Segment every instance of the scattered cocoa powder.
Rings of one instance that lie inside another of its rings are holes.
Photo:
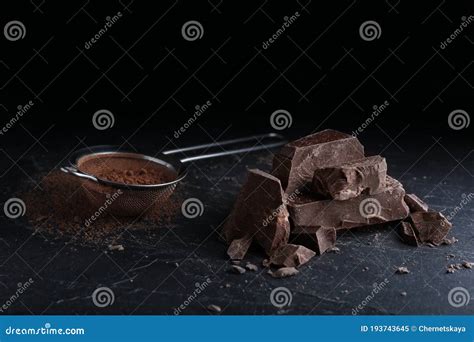
[[[113,157],[105,155],[105,156],[84,157],[79,160],[78,164],[78,168],[85,173],[91,174],[99,178],[120,183],[138,185],[146,185],[166,183],[176,179],[176,173],[169,169],[156,163],[147,160],[123,157]]]
[[[21,197],[27,206],[26,215],[27,219],[37,232],[59,238],[64,237],[78,243],[102,245],[116,245],[125,231],[140,230],[150,231],[171,222],[180,206],[175,193],[168,200],[152,206],[142,217],[123,217],[113,216],[106,210],[97,215],[98,208],[90,203],[83,187],[83,183],[76,177],[64,173],[60,171],[54,171],[42,178],[39,187],[22,193]],[[95,220],[90,220],[93,215],[97,216]]]

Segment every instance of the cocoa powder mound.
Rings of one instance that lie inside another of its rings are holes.
[[[24,192],[21,196],[27,206],[26,215],[27,219],[36,231],[54,238],[68,238],[74,242],[81,244],[91,244],[100,245],[117,243],[122,237],[125,230],[139,230],[152,232],[171,222],[179,210],[180,204],[175,193],[166,201],[157,203],[140,217],[123,217],[113,216],[106,210],[97,215],[98,208],[93,206],[88,199],[82,184],[78,178],[59,171],[54,171],[42,178],[38,188]],[[95,215],[96,219],[91,222],[90,218]]]
[[[147,160],[122,157],[110,157],[106,156],[94,157],[90,158],[86,157],[81,159],[78,166],[80,170],[86,173],[91,174],[99,178],[115,182],[136,185],[146,185],[166,183],[176,179],[176,173],[156,163]]]

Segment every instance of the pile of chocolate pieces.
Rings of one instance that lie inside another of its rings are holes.
[[[268,256],[263,265],[287,268],[297,268],[312,258],[334,248],[338,231],[358,227],[398,221],[400,237],[408,244],[437,246],[447,241],[446,237],[452,225],[441,213],[429,210],[427,205],[414,194],[406,194],[401,182],[387,175],[386,159],[378,155],[365,157],[364,148],[356,137],[333,130],[325,130],[286,144],[274,158],[271,174],[257,169],[249,170],[248,177],[238,196],[232,212],[222,229],[222,236],[229,245],[227,253],[232,260],[242,260],[252,243],[260,245]]]

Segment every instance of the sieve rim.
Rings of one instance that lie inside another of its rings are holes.
[[[166,157],[167,160],[140,153],[112,145],[99,145],[78,150],[73,153],[70,158],[69,161],[70,166],[77,170],[78,172],[91,177],[91,182],[94,177],[100,184],[122,189],[146,191],[147,190],[153,190],[171,186],[183,180],[187,175],[187,167],[178,160],[168,161],[173,158]],[[158,164],[176,173],[176,178],[170,182],[151,184],[129,184],[111,181],[97,176],[79,169],[79,160],[86,157],[93,157],[107,154],[110,155],[119,155],[130,158],[145,160]]]

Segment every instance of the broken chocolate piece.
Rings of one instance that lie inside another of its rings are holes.
[[[232,241],[228,248],[227,253],[230,258],[234,260],[242,260],[247,252],[251,244],[252,240],[252,238],[248,236],[246,236],[239,239],[236,239]]]
[[[405,192],[401,184],[396,180],[387,175],[386,186],[381,192],[371,195],[361,195],[358,197],[343,201],[329,200],[315,200],[308,196],[300,196],[294,203],[290,203],[288,207],[293,225],[292,233],[315,233],[322,227],[326,228],[333,227],[337,230],[382,223],[406,218],[409,214],[409,210],[403,199]]]
[[[378,192],[386,186],[387,166],[385,158],[377,155],[346,163],[336,166],[321,168],[315,170],[312,182],[312,188],[314,192],[336,200],[345,200],[359,196],[363,192],[366,194],[373,194]]]
[[[294,267],[284,267],[272,272],[270,269],[268,272],[272,277],[277,278],[281,278],[293,276],[299,273],[299,271]]]
[[[406,194],[404,199],[411,212],[427,212],[428,210],[428,205],[422,200],[417,196],[414,194]]]
[[[438,212],[431,211],[429,212],[415,212],[410,215],[411,222],[419,242],[422,243],[429,244],[430,243],[437,246],[441,244],[446,236],[450,230],[452,225],[442,214]]]
[[[356,137],[340,132],[328,129],[305,137],[289,143],[282,148],[279,153],[274,156],[272,174],[280,179],[285,190],[285,193],[290,194],[296,190],[302,188],[311,183],[315,169],[330,166],[337,165],[363,158],[364,156],[364,149]]]
[[[417,237],[413,228],[410,222],[404,221],[402,221],[400,227],[399,233],[402,239],[406,244],[414,246],[418,246],[419,244]]]
[[[269,255],[271,251],[288,242],[290,226],[289,228],[288,213],[283,200],[284,196],[280,181],[275,177],[267,173],[256,169],[249,170],[247,180],[239,194],[231,214],[223,227],[222,234],[225,240],[229,243],[236,239],[241,239],[245,237],[251,237],[263,247]],[[233,255],[243,258],[248,247],[245,243],[236,242],[234,247],[231,251]],[[236,250],[240,248],[240,252]]]
[[[270,258],[270,263],[276,265],[280,266],[293,267],[298,267],[304,264],[310,260],[314,255],[315,257],[315,252],[303,246],[299,245],[291,244],[287,244],[276,249],[272,254]]]
[[[298,243],[314,251],[319,255],[320,255],[329,250],[333,249],[340,250],[335,248],[336,236],[336,229],[331,227],[327,228],[325,227],[321,227],[315,231],[317,232],[309,233],[300,233],[295,235],[292,239],[293,242]]]

